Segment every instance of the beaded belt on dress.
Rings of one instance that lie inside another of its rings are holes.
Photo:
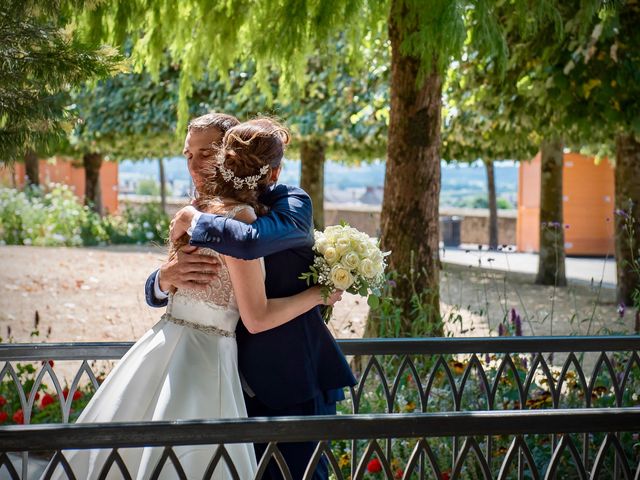
[[[168,313],[164,313],[161,318],[164,320],[166,320],[178,325],[187,327],[198,330],[204,333],[232,338],[235,338],[235,332],[231,332],[214,326],[208,325],[204,325],[177,318]]]

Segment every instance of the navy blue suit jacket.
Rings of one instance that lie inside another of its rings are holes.
[[[319,307],[316,307],[282,326],[253,335],[239,321],[236,333],[238,345],[239,368],[245,379],[260,401],[272,408],[284,408],[305,401],[332,390],[354,385],[356,381],[344,356],[322,320]],[[302,189],[278,184],[262,195],[261,201],[270,208],[269,214],[260,217],[251,225],[217,215],[203,214],[193,231],[191,245],[211,248],[223,254],[249,260],[264,257],[266,272],[266,292],[268,299],[291,296],[309,287],[297,277],[308,270],[314,259],[313,247],[312,208],[310,198]],[[167,302],[158,302],[152,292],[157,270],[147,280],[145,290],[147,302],[150,306],[163,307]]]

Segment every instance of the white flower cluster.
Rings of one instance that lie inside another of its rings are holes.
[[[366,234],[346,225],[328,226],[323,232],[316,231],[314,249],[318,254],[313,264],[318,274],[318,283],[323,286],[343,290],[362,295],[366,295],[365,290],[376,289],[380,288],[384,282],[385,258],[389,252],[383,253],[380,249],[377,242]]]

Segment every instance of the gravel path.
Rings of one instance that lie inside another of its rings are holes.
[[[161,311],[147,306],[144,297],[144,283],[149,273],[163,261],[165,254],[163,248],[143,246],[122,246],[99,248],[48,248],[13,246],[2,246],[0,250],[0,337],[18,342],[41,341],[55,342],[70,341],[126,341],[138,338],[159,319]],[[575,286],[557,290],[528,284],[515,274],[505,279],[505,274],[446,264],[442,276],[441,295],[443,312],[449,317],[458,319],[447,327],[451,334],[480,336],[495,332],[498,324],[510,308],[515,307],[524,317],[523,327],[525,335],[604,333],[608,331],[629,331],[633,328],[631,314],[618,319],[612,290],[585,286]],[[337,338],[361,337],[368,309],[365,300],[349,295],[335,307],[335,316],[329,325]],[[36,314],[39,319],[39,335],[33,336]]]

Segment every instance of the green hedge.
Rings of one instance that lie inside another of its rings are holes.
[[[127,204],[119,215],[101,217],[86,206],[81,204],[69,186],[58,184],[52,184],[45,188],[29,187],[22,191],[9,188],[0,188],[0,243],[4,245],[65,246],[80,246],[131,243],[166,242],[170,218],[161,211],[159,205],[147,204],[134,208]]]

